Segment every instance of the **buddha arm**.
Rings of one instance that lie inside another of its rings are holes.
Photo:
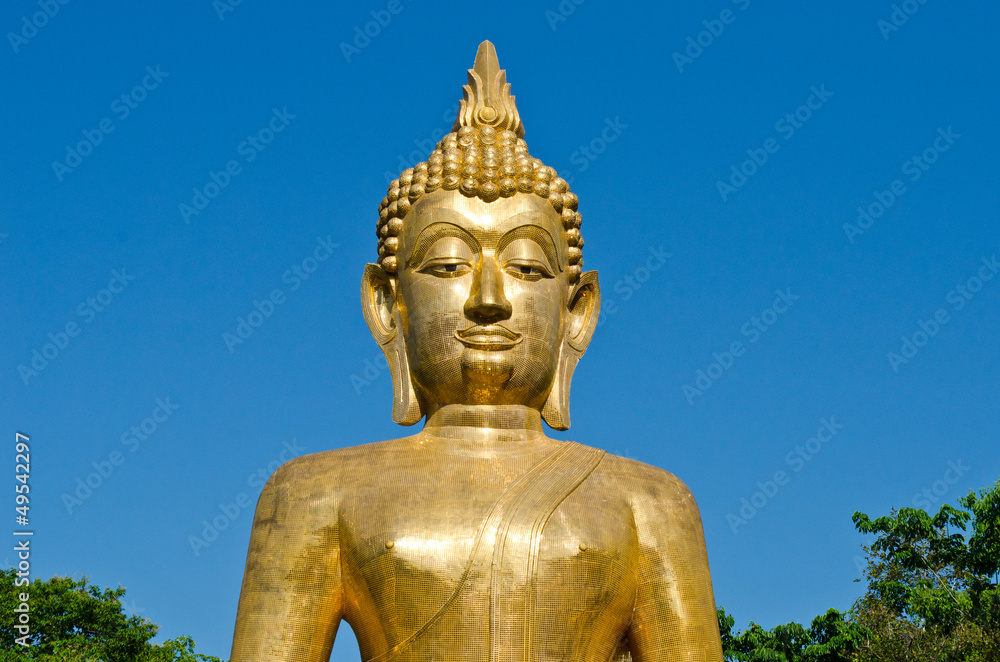
[[[636,604],[628,635],[629,647],[633,662],[723,662],[717,617],[700,515],[691,493],[683,483],[666,472],[658,472],[660,478],[638,488],[633,499],[633,509],[640,550]]]
[[[282,466],[267,482],[257,504],[237,615],[231,662],[327,662],[343,611],[336,498],[330,494],[328,481],[325,492],[315,467],[320,462],[313,457],[295,459]]]

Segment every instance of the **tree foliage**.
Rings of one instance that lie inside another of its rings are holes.
[[[718,614],[725,658],[733,662],[848,662],[858,659],[853,656],[864,634],[863,630],[847,619],[846,615],[834,609],[830,609],[823,615],[815,617],[808,629],[797,623],[790,623],[767,630],[752,622],[746,631],[733,633],[734,618],[726,614],[724,609],[719,609]]]
[[[2,570],[0,597],[0,662],[29,660],[45,662],[221,662],[218,658],[195,653],[193,640],[186,636],[156,644],[150,643],[159,627],[147,619],[134,614],[129,617],[124,613],[121,600],[125,592],[125,588],[111,589],[90,585],[86,579],[56,577],[32,582],[29,586],[15,586],[16,570]],[[18,608],[21,594],[27,592],[31,632],[26,647],[17,643]]]
[[[945,504],[934,516],[920,509],[904,508],[873,520],[864,513],[856,512],[852,518],[858,532],[876,536],[873,543],[863,547],[868,556],[867,591],[846,614],[833,609],[815,619],[808,629],[794,622],[767,630],[752,622],[746,631],[733,633],[735,619],[718,609],[725,658],[735,662],[1000,662],[1000,481],[992,487],[959,499],[959,508]]]
[[[959,500],[960,509],[946,504],[934,516],[920,509],[904,508],[874,520],[862,513],[854,513],[853,520],[858,532],[876,535],[876,540],[868,547],[867,592],[854,606],[855,620],[870,632],[862,648],[862,660],[941,662],[956,660],[975,662],[1000,662],[1000,482],[978,495],[971,493]]]

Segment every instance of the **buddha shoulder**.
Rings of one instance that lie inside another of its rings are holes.
[[[647,510],[698,515],[698,510],[691,492],[681,480],[669,472],[657,467],[632,459],[613,455],[609,453],[598,467],[602,479],[614,485],[631,504],[636,512]]]
[[[297,457],[281,465],[269,478],[262,493],[262,500],[266,495],[283,496],[296,499],[327,500],[337,501],[341,495],[348,494],[359,485],[367,481],[372,475],[381,473],[388,467],[399,462],[399,454],[406,444],[403,439],[391,440],[318,452]]]

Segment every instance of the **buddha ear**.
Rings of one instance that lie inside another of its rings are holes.
[[[569,403],[569,394],[572,375],[577,363],[587,349],[597,324],[600,311],[600,295],[597,271],[589,271],[581,275],[569,298],[565,337],[561,343],[556,372],[551,389],[542,411],[542,415],[548,425],[557,430],[564,430],[570,428]]]
[[[361,288],[362,310],[371,333],[385,355],[393,383],[393,421],[402,425],[412,425],[420,421],[423,415],[411,380],[403,336],[400,332],[401,324],[400,312],[395,300],[395,283],[378,264],[367,264],[363,275]]]

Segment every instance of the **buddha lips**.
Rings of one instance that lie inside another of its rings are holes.
[[[476,325],[463,330],[456,330],[454,334],[457,340],[469,348],[484,350],[500,350],[513,348],[523,340],[523,335],[499,325],[492,325],[482,326]]]

